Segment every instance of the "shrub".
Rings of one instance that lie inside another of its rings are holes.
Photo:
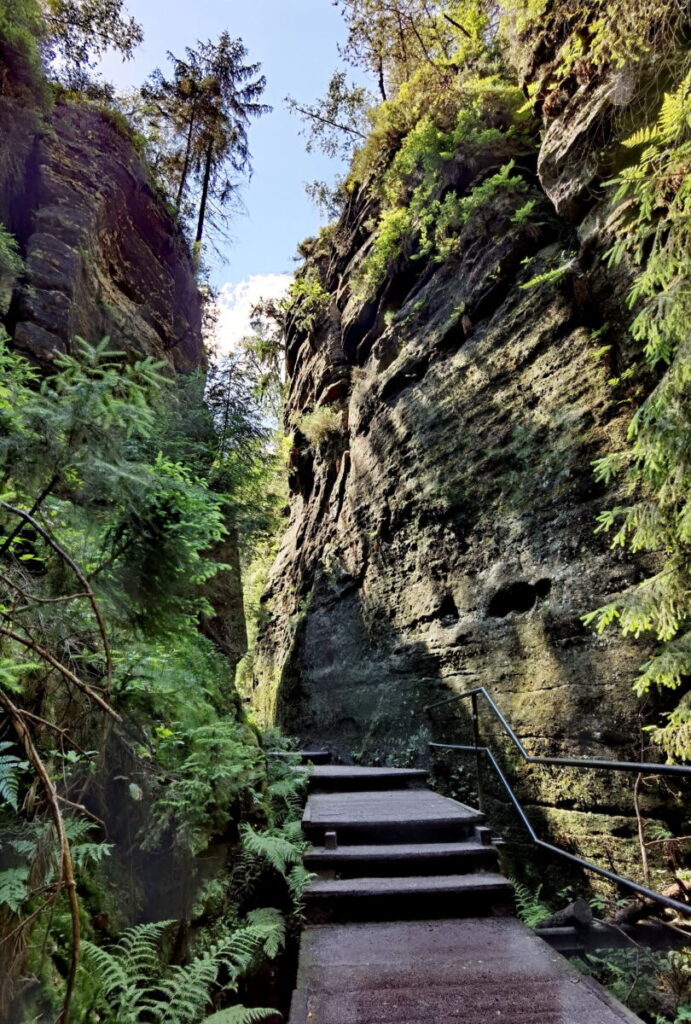
[[[328,442],[341,433],[342,429],[341,415],[333,409],[328,407],[318,407],[313,412],[303,415],[298,422],[298,429],[307,439],[312,447],[317,447]]]

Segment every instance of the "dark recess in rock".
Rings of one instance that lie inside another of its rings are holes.
[[[504,618],[512,612],[525,613],[534,608],[538,600],[544,600],[551,591],[551,581],[547,579],[542,579],[533,584],[523,581],[517,581],[501,588],[490,600],[487,613],[489,617]]]

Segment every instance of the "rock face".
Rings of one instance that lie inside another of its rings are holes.
[[[605,206],[593,192],[595,155],[579,163],[570,157],[606,107],[600,86],[582,90],[549,125],[533,176],[528,156],[522,161],[536,206],[530,223],[518,228],[500,199],[463,229],[459,257],[440,263],[399,265],[374,296],[363,302],[351,294],[353,275],[372,241],[364,225],[371,214],[364,194],[352,196],[330,247],[311,257],[332,299],[328,317],[307,335],[294,322],[288,334],[288,421],[295,431],[290,522],[264,598],[266,617],[256,661],[255,703],[306,743],[327,744],[344,760],[400,764],[426,757],[428,740],[468,741],[468,709],[454,704],[426,713],[427,704],[481,685],[490,691],[531,753],[639,759],[640,709],[630,688],[647,649],[612,632],[599,638],[580,617],[640,579],[640,566],[595,531],[597,513],[615,503],[617,495],[594,482],[592,463],[622,439],[630,415],[625,397],[607,382],[628,361],[624,282],[604,269],[599,223]],[[518,775],[524,799],[541,809],[546,832],[566,842],[597,834],[596,851],[623,867],[632,858],[635,830],[629,782],[571,773],[557,780],[546,771],[538,778]],[[325,405],[337,414],[341,428],[310,444],[300,430],[301,416]],[[561,275],[526,288],[527,281],[558,265]]]
[[[175,369],[188,371],[205,364],[201,335],[201,301],[190,260],[183,241],[161,197],[152,192],[144,166],[130,138],[112,117],[93,106],[60,102],[52,110],[49,127],[36,142],[24,179],[24,194],[15,200],[10,225],[17,233],[25,255],[26,273],[15,293],[7,320],[16,347],[42,364],[49,363],[54,353],[72,350],[77,335],[93,343],[109,335],[115,347],[135,356],[149,355],[169,361]]]

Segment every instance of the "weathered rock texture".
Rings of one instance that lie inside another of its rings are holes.
[[[621,440],[630,416],[625,395],[607,382],[628,360],[623,301],[627,283],[604,270],[599,220],[604,208],[595,188],[607,156],[594,139],[612,83],[584,86],[549,123],[534,175],[527,154],[519,164],[538,204],[531,223],[518,229],[500,200],[464,228],[459,257],[441,264],[398,264],[375,297],[364,303],[352,294],[352,277],[371,241],[363,225],[372,214],[364,194],[353,195],[329,248],[312,257],[332,298],[327,322],[307,336],[294,324],[288,334],[289,420],[294,429],[291,518],[265,597],[266,621],[258,648],[255,700],[262,710],[309,743],[327,744],[342,758],[397,763],[423,755],[431,738],[465,742],[469,714],[453,705],[426,714],[426,704],[482,684],[492,693],[531,753],[638,758],[641,709],[630,688],[647,649],[612,632],[598,638],[580,617],[640,579],[640,566],[594,531],[597,514],[617,497],[595,483],[591,463]],[[524,798],[543,809],[545,828],[558,840],[596,835],[580,848],[622,864],[633,856],[635,831],[628,780],[546,772],[518,777]],[[327,405],[341,417],[341,432],[311,447],[299,431],[301,415]],[[561,280],[520,288],[529,279],[557,263],[569,267]],[[461,191],[474,176],[458,156],[456,174]]]
[[[135,356],[148,355],[168,360],[177,370],[191,370],[205,363],[201,335],[201,300],[186,246],[161,197],[152,191],[146,170],[131,140],[112,117],[87,104],[58,103],[51,113],[49,126],[36,138],[18,194],[15,180],[9,226],[17,233],[25,255],[26,273],[16,290],[7,320],[16,347],[41,363],[49,362],[55,353],[73,350],[76,335],[93,342],[109,335],[115,347]]]

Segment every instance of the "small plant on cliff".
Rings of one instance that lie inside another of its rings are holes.
[[[284,322],[293,326],[303,333],[310,333],[327,313],[330,296],[323,286],[316,272],[310,268],[295,279],[290,286],[287,297],[281,304]]]
[[[303,415],[297,423],[297,428],[307,439],[312,447],[317,447],[334,439],[342,433],[342,417],[335,409],[328,407],[319,407],[311,412]]]

